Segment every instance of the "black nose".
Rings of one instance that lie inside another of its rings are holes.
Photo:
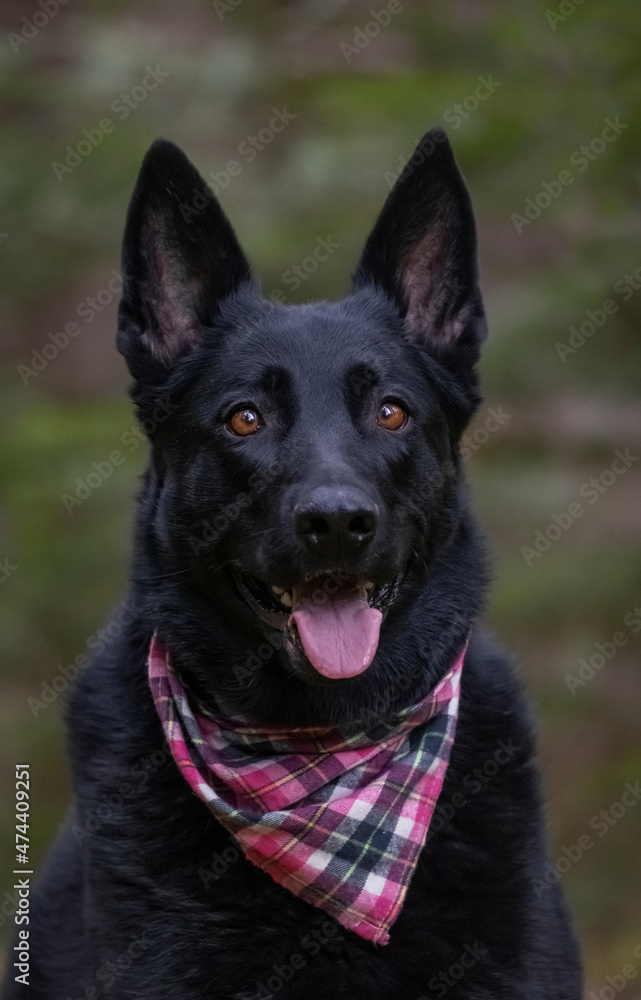
[[[310,551],[325,556],[331,554],[338,558],[342,555],[354,555],[361,552],[374,538],[378,524],[378,516],[375,504],[361,491],[350,487],[338,487],[322,486],[316,488],[297,505],[294,512],[295,531],[300,539]]]

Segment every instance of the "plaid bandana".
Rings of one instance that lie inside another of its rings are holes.
[[[388,944],[390,928],[400,912],[444,780],[457,721],[460,679],[465,651],[431,693],[417,705],[400,713],[392,722],[376,722],[368,729],[309,728],[303,729],[253,728],[242,720],[195,713],[160,641],[153,637],[148,662],[151,691],[174,759],[192,789],[238,842],[247,858],[295,895],[330,914],[344,926],[376,944]]]

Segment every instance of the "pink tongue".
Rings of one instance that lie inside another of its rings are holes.
[[[306,655],[317,671],[325,677],[339,679],[355,676],[363,672],[371,664],[377,648],[382,617],[381,612],[369,606],[365,589],[339,590],[332,594],[327,594],[321,583],[317,582],[293,589],[293,604],[291,618],[296,624]]]

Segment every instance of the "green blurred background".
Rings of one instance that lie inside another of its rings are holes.
[[[132,423],[124,364],[113,346],[119,249],[127,203],[146,147],[160,134],[176,141],[214,185],[266,289],[291,301],[339,296],[389,185],[428,126],[445,125],[471,190],[478,218],[482,275],[491,331],[482,363],[486,400],[465,442],[473,491],[497,559],[488,619],[516,658],[540,714],[540,736],[553,846],[584,944],[589,990],[607,998],[612,978],[626,999],[641,996],[641,805],[617,806],[627,786],[641,779],[639,636],[641,627],[640,472],[641,436],[641,269],[640,149],[641,125],[641,22],[633,5],[600,1],[554,5],[463,0],[394,0],[390,3],[296,2],[69,2],[4,0],[1,14],[1,248],[0,619],[3,812],[0,933],[6,935],[10,921],[14,763],[28,761],[32,771],[32,851],[38,865],[68,802],[60,700],[40,708],[32,701],[78,655],[118,602],[127,572],[134,495],[146,448],[122,445]],[[62,500],[116,449],[125,458],[82,503],[68,510]],[[339,245],[317,268],[312,255],[320,238]],[[553,519],[577,501],[583,513],[562,530]],[[280,132],[267,131],[275,109],[293,118]],[[577,860],[573,846],[586,833],[594,845]],[[610,473],[617,449],[629,457],[622,474]],[[297,289],[290,273],[295,265],[306,275]],[[70,322],[78,332],[66,342],[61,333]],[[620,125],[601,138],[608,118]],[[606,809],[606,830],[593,818]]]

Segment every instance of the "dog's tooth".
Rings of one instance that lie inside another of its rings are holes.
[[[369,591],[374,589],[375,584],[371,581],[366,581],[365,584],[365,589]]]
[[[272,591],[276,596],[280,596],[285,593],[285,588],[280,587],[273,585],[272,586]]]
[[[291,593],[285,592],[280,596],[280,601],[284,606],[289,608],[292,607],[293,602]]]

